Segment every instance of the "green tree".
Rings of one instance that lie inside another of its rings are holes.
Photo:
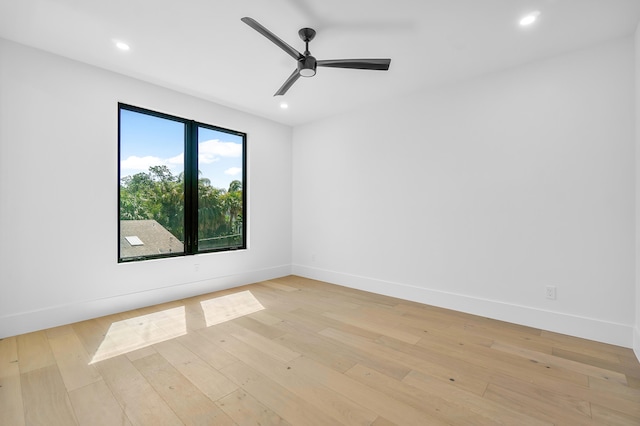
[[[229,190],[225,197],[225,206],[228,213],[228,224],[230,233],[236,233],[240,230],[237,225],[238,221],[238,217],[242,211],[243,198],[242,191],[242,182],[235,180],[230,183]]]
[[[209,238],[217,236],[220,232],[224,232],[225,218],[225,214],[223,202],[224,198],[224,190],[212,187],[208,179],[200,179],[198,187],[199,193],[199,204],[198,208],[199,214],[199,238]]]
[[[147,173],[140,173],[122,178],[120,186],[120,220],[131,220],[154,219],[180,240],[184,242],[184,174],[173,175],[167,166],[152,166]],[[198,181],[198,231],[199,239],[207,242],[212,247],[233,243],[232,236],[239,234],[242,228],[242,209],[243,205],[242,182],[237,180],[231,182],[228,190],[213,187],[209,179],[201,177]]]
[[[132,176],[127,176],[121,180],[120,191],[120,220],[135,220],[154,219],[180,240],[184,241],[184,216],[183,175],[174,176],[166,166],[151,166],[148,173],[138,173]]]

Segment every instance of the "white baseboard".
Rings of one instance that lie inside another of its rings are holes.
[[[48,307],[36,310],[8,315],[0,316],[0,338],[8,337],[112,314],[125,311],[181,299],[216,291],[289,275],[291,274],[291,265],[285,265],[276,267],[244,272],[227,276],[219,277],[140,292],[117,295],[110,297]]]
[[[535,308],[430,289],[326,270],[300,265],[292,265],[292,274],[366,291],[477,315],[508,322],[629,348],[635,347],[636,356],[640,354],[640,337],[637,330],[634,342],[632,326]]]

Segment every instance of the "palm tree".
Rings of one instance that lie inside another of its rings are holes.
[[[230,183],[229,190],[225,198],[225,206],[227,210],[229,218],[228,225],[230,234],[238,233],[241,227],[238,224],[238,216],[241,215],[243,209],[243,205],[242,182],[235,180]]]
[[[229,190],[230,194],[231,192],[235,192],[242,191],[242,182],[238,180],[232,180],[234,181],[230,182]]]

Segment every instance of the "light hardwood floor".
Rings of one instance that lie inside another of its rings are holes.
[[[235,425],[438,425],[442,424],[469,425],[501,424],[508,425],[640,425],[640,365],[630,349],[593,342],[292,276],[0,340],[0,425]]]

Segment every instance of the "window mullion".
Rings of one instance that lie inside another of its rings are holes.
[[[185,169],[185,203],[184,207],[185,219],[185,254],[195,254],[198,250],[198,142],[198,132],[196,123],[193,121],[188,121],[185,127],[185,157],[184,161]]]

